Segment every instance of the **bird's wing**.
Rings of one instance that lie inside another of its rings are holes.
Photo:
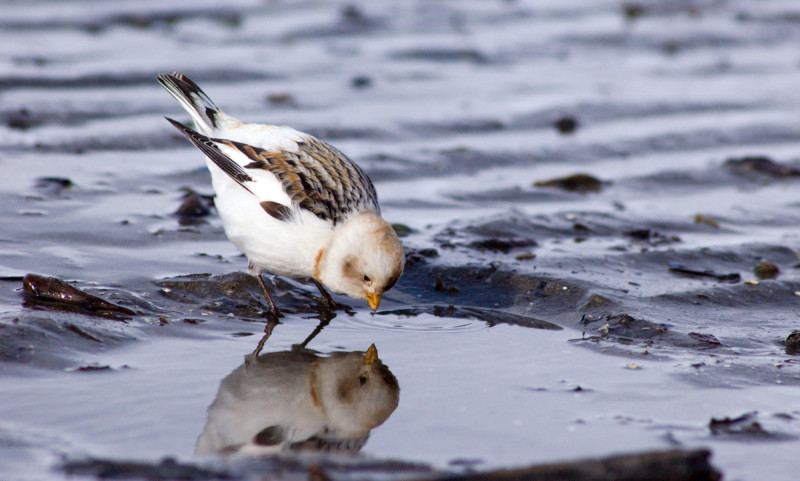
[[[294,206],[309,211],[319,218],[336,224],[353,212],[365,210],[380,211],[374,186],[365,172],[335,147],[305,134],[296,144],[298,149],[292,150],[277,148],[260,148],[241,142],[219,138],[209,138],[173,120],[168,119],[177,128],[215,164],[241,186],[252,193],[249,183],[256,182],[259,174],[270,173],[276,177]],[[267,200],[260,204],[267,213],[279,220],[291,220],[292,209],[279,203]],[[239,163],[223,151],[229,149],[241,154],[236,157],[245,161]]]
[[[254,180],[241,165],[232,159],[222,151],[214,140],[201,134],[194,130],[170,118],[165,118],[175,127],[225,173],[245,189],[253,193],[245,184]]]
[[[371,181],[365,172],[342,153],[328,144],[307,135],[297,145],[297,151],[277,149],[263,149],[239,142],[221,139],[214,140],[239,151],[251,161],[243,167],[247,171],[268,171],[279,179],[285,192],[295,205],[312,213],[321,219],[337,224],[354,211],[369,210],[380,212],[375,189]]]

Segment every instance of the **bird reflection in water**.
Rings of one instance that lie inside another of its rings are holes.
[[[231,454],[260,455],[284,451],[307,450],[352,453],[358,452],[365,444],[372,429],[383,423],[398,406],[399,386],[395,377],[378,357],[377,350],[373,343],[366,352],[334,352],[326,357],[301,345],[290,350],[247,357],[247,361],[222,380],[216,398],[209,408],[207,423],[197,442],[196,454]]]

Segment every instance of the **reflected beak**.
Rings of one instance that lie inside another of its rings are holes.
[[[378,308],[381,300],[381,294],[368,293],[366,296],[369,304],[373,311],[377,311]]]
[[[364,359],[364,365],[371,365],[375,364],[378,360],[378,354],[376,346],[373,343],[368,349],[365,354]]]

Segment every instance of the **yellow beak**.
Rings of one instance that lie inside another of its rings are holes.
[[[378,354],[376,346],[372,344],[365,353],[364,362],[365,365],[371,365],[378,361]]]
[[[373,311],[377,311],[378,308],[381,300],[382,295],[380,294],[368,293],[366,297],[367,297],[368,302]]]

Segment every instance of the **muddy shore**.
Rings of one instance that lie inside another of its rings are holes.
[[[160,480],[175,468],[186,479],[246,479],[264,471],[302,479],[399,479],[498,473],[563,462],[605,459],[632,453],[674,454],[710,477],[714,468],[728,479],[793,479],[795,453],[800,446],[800,186],[799,7],[787,1],[619,2],[615,1],[390,2],[211,2],[36,2],[4,4],[0,37],[8,52],[0,58],[0,389],[0,474],[10,479],[122,476]],[[289,351],[304,341],[321,356],[376,347],[400,384],[400,405],[341,472],[334,456],[296,463],[292,458],[240,461],[193,458],[194,445],[220,382],[252,352],[264,330],[266,305],[244,259],[224,236],[203,159],[162,118],[184,115],[155,82],[156,74],[176,70],[190,74],[227,112],[245,120],[293,126],[333,143],[364,167],[375,183],[385,216],[401,236],[407,252],[405,273],[374,315],[364,302],[336,296],[347,308],[330,312],[318,302],[313,284],[267,277],[285,316],[264,351]]]

